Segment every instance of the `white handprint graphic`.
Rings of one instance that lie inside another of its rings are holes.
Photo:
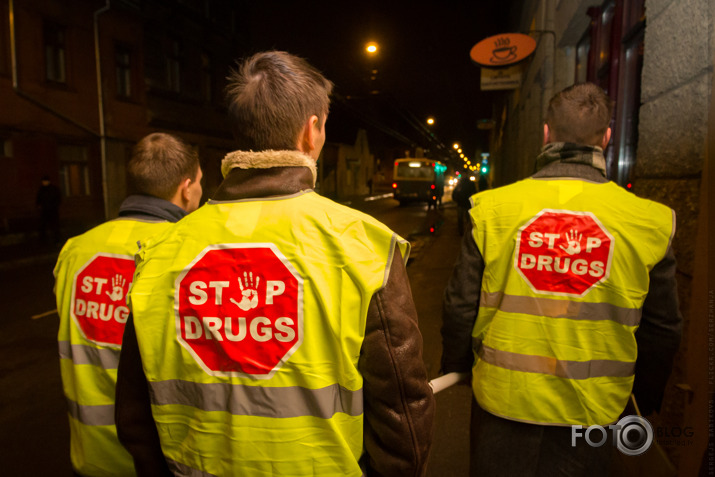
[[[108,297],[113,301],[117,301],[121,300],[124,296],[124,286],[126,281],[121,275],[117,274],[111,280],[112,289],[111,293],[109,292],[105,292]]]
[[[567,248],[560,244],[560,248],[570,255],[577,254],[581,252],[581,247],[580,242],[582,238],[582,234],[578,233],[578,231],[572,228],[569,233],[566,234],[566,239],[568,243]]]
[[[256,275],[254,283],[254,277],[252,272],[245,272],[244,270],[243,275],[245,287],[240,277],[237,279],[242,293],[242,298],[240,302],[235,301],[232,297],[230,301],[244,311],[258,307],[258,298],[257,289],[261,278]]]

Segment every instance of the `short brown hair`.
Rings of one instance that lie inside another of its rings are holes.
[[[268,51],[256,54],[242,62],[229,76],[226,91],[229,112],[232,120],[234,136],[240,150],[295,150],[299,134],[307,119],[316,114],[322,122],[328,112],[333,84],[303,59],[283,51]]]
[[[165,133],[152,133],[140,140],[133,149],[132,157],[127,168],[130,185],[135,193],[151,195],[167,200],[171,199],[182,181],[187,178],[195,180],[199,170],[200,164],[198,155],[194,149],[179,138]]]
[[[558,93],[550,100],[546,117],[546,122],[549,128],[553,142],[566,142],[596,146],[600,146],[603,137],[609,125],[613,108],[613,102],[600,87],[592,83],[580,83],[569,87]]]

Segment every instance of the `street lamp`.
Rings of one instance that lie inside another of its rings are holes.
[[[453,147],[455,150],[460,148],[460,147],[459,143],[455,143],[454,142]]]
[[[435,122],[435,119],[432,117],[428,117],[426,121],[428,125],[432,126]]]
[[[366,46],[366,52],[371,55],[375,55],[377,53],[378,49],[378,44],[375,42],[368,42]]]

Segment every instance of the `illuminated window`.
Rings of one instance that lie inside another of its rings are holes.
[[[11,140],[6,138],[0,138],[0,157],[7,158],[13,158],[13,145]]]
[[[85,146],[71,145],[59,145],[57,151],[60,168],[60,185],[63,195],[67,197],[78,196],[89,196],[91,192],[90,185],[90,179],[88,159],[88,148]]]

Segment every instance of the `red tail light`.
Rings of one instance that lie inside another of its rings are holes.
[[[393,182],[392,187],[394,189],[398,188],[397,187],[397,183],[395,182]]]

